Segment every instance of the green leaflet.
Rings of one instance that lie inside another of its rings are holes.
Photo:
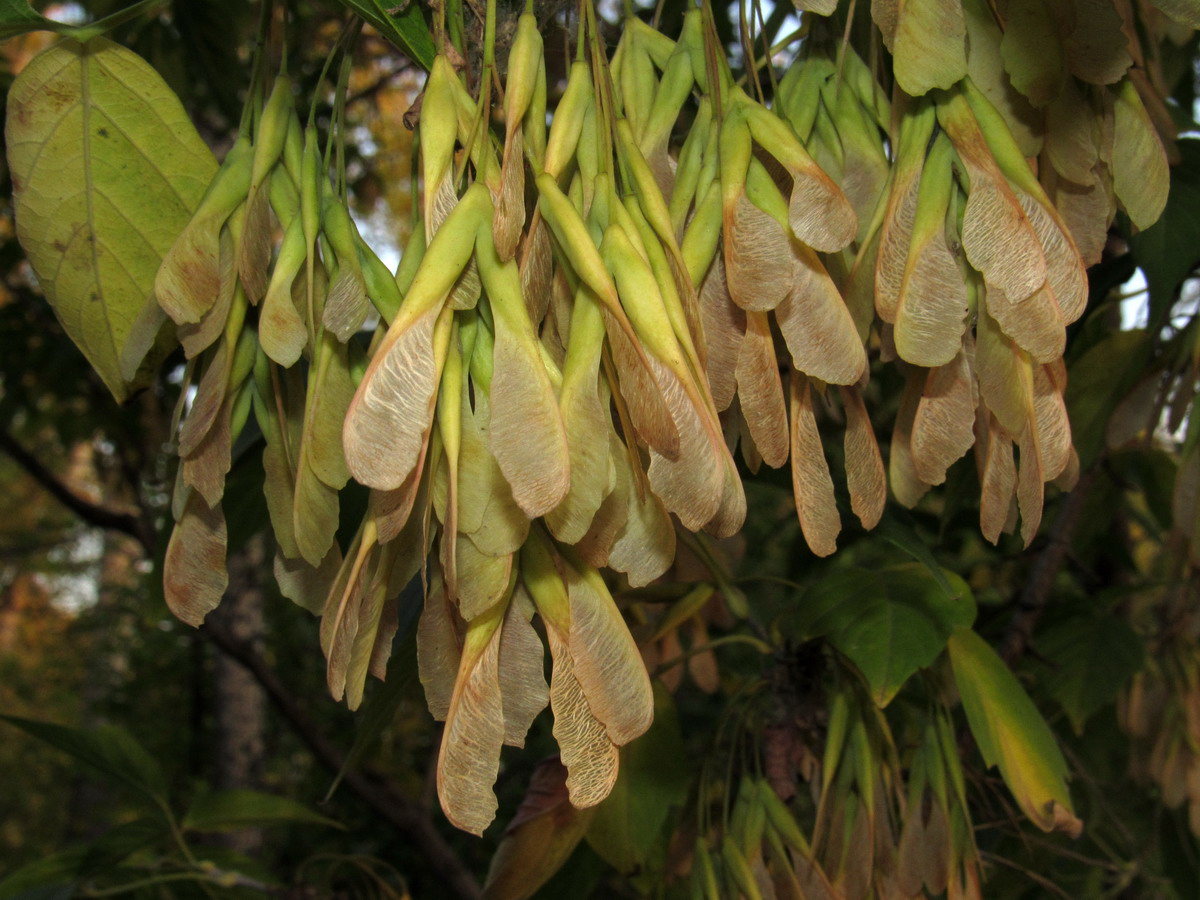
[[[337,822],[310,810],[307,806],[286,797],[245,789],[200,792],[193,800],[182,822],[182,827],[189,830],[205,832],[228,832],[251,827],[290,824],[306,824],[343,827]]]
[[[6,39],[32,31],[45,30],[59,31],[63,25],[47,19],[33,10],[25,0],[0,0],[0,39]]]
[[[135,387],[138,366],[154,344],[163,316],[154,309],[153,286],[160,261],[190,218],[216,169],[216,161],[195,130],[176,96],[145,60],[104,38],[82,44],[72,39],[59,42],[32,60],[10,89],[6,127],[9,163],[13,176],[18,237],[59,320],[119,402]]]
[[[1088,719],[1101,708],[1115,701],[1117,695],[1142,666],[1144,657],[1141,639],[1129,626],[1109,610],[1099,614],[1074,617],[1040,636],[1035,641],[1039,656],[1051,661],[1051,668],[1042,681],[1046,691],[1063,708],[1077,734],[1081,734]]]
[[[987,643],[970,629],[965,627],[955,630],[948,643],[949,655],[957,685],[971,730],[987,765],[997,767],[1024,813],[1044,831],[1062,830],[1074,838],[1082,831],[1082,823],[1074,815],[1066,783],[1067,767],[1053,734],[1028,695],[1004,662]]]
[[[869,686],[873,700],[881,707],[888,704],[908,678],[937,659],[954,629],[968,627],[975,620],[976,608],[970,589],[959,577],[943,569],[941,580],[921,563],[907,563],[873,570],[851,569],[829,575],[805,594],[801,611],[793,621],[800,632],[812,637],[823,635],[860,669]],[[953,587],[952,595],[945,590],[943,582]]]
[[[381,0],[341,0],[342,5],[356,13],[373,26],[387,39],[393,43],[427,72],[431,69],[435,54],[435,49],[432,34],[421,13],[421,4],[416,3],[398,4]],[[394,15],[390,9],[400,9]]]
[[[93,729],[78,729],[47,722],[0,715],[1,720],[62,751],[139,794],[160,809],[165,809],[168,797],[165,777],[157,761],[125,730],[113,725],[103,725]]]

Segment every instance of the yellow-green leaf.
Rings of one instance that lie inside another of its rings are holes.
[[[1050,729],[1019,682],[992,648],[970,628],[960,627],[949,637],[948,648],[956,682],[972,733],[987,764],[997,766],[1021,808],[1044,831],[1063,830],[1073,837],[1082,831],[1082,824],[1073,811],[1066,783],[1067,767]]]
[[[153,69],[135,53],[99,37],[85,44],[70,39],[57,43],[34,59],[15,81],[9,95],[6,131],[9,164],[12,171],[18,235],[46,296],[66,330],[118,400],[126,399],[131,386],[121,367],[122,353],[130,343],[149,348],[154,342],[141,332],[161,324],[161,318],[138,319],[150,303],[158,264],[191,216],[216,168],[214,158],[193,127],[177,97]]]

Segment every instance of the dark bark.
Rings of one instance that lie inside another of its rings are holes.
[[[261,685],[252,673],[225,653],[216,653],[212,672],[212,699],[214,722],[211,768],[214,787],[218,789],[260,789],[266,757],[266,717],[267,697]],[[215,625],[235,639],[258,652],[263,634],[263,596],[259,581],[263,556],[261,535],[253,538],[239,551],[229,556],[229,587],[221,604],[211,615]],[[219,837],[223,846],[249,856],[255,855],[263,845],[262,828],[248,828]]]

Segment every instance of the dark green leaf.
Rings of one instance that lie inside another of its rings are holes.
[[[159,818],[141,818],[115,827],[106,832],[88,846],[84,857],[77,872],[84,876],[109,870],[117,865],[134,853],[159,841],[169,833],[165,821]]]
[[[570,802],[566,784],[567,770],[556,755],[541,761],[534,770],[524,798],[504,832],[490,864],[483,890],[484,900],[526,900],[560,871],[580,843],[596,808],[576,809]]]
[[[184,829],[205,832],[222,832],[254,827],[294,823],[341,827],[340,823],[314,812],[302,804],[288,798],[245,789],[237,789],[202,793],[194,799],[182,823]]]
[[[340,0],[344,6],[356,13],[378,30],[381,35],[393,43],[413,61],[427,71],[431,68],[436,51],[432,34],[421,12],[423,4],[415,2],[401,3],[383,2],[379,0]],[[393,14],[390,9],[400,10]]]
[[[1134,254],[1145,275],[1149,287],[1152,324],[1162,325],[1180,285],[1200,261],[1200,140],[1186,139],[1177,142],[1182,161],[1172,168],[1168,200],[1162,215],[1155,224],[1130,238]]]
[[[165,779],[157,761],[126,731],[116,726],[103,725],[91,730],[82,730],[50,723],[0,715],[0,719],[65,752],[141,794],[161,808],[167,807],[167,791]]]
[[[605,863],[585,841],[580,843],[567,862],[534,896],[531,900],[562,900],[562,898],[589,898],[597,896],[597,887],[600,882],[610,871]]]
[[[586,836],[587,841],[600,857],[624,874],[645,863],[660,836],[671,808],[684,802],[690,782],[686,753],[673,700],[661,683],[656,682],[654,723],[647,733],[622,749],[618,779],[609,797],[597,807]]]
[[[1111,454],[1108,461],[1119,476],[1121,483],[1135,487],[1144,499],[1147,510],[1153,518],[1154,525],[1163,533],[1170,529],[1173,519],[1173,494],[1178,464],[1172,454],[1154,447],[1138,447],[1138,448]]]
[[[47,19],[33,10],[25,0],[0,0],[0,40],[6,39],[29,32],[43,30],[57,31],[62,29],[62,25]]]
[[[98,21],[80,26],[67,25],[42,16],[30,7],[28,0],[0,0],[0,41],[33,31],[51,31],[63,34],[80,41],[85,41],[102,34],[149,10],[165,6],[169,0],[141,0]]]
[[[228,546],[233,547],[244,546],[246,542],[269,526],[270,520],[262,487],[265,477],[262,461],[263,440],[255,422],[251,417],[232,451],[232,466],[226,478],[225,494],[222,500],[228,531]]]
[[[1092,347],[1070,367],[1068,385],[1065,395],[1075,447],[1079,455],[1081,468],[1087,470],[1103,451],[1108,419],[1112,411],[1144,372],[1150,353],[1150,341],[1145,330],[1116,331]]]
[[[21,867],[10,873],[0,881],[0,900],[68,900],[76,895],[77,874],[87,848],[75,848],[63,852],[52,854]]]
[[[888,509],[875,530],[876,534],[902,551],[924,566],[942,588],[948,597],[954,598],[958,596],[957,589],[951,585],[943,570],[938,564],[929,546],[919,535],[912,517],[906,513]]]
[[[1062,706],[1077,733],[1081,734],[1088,718],[1102,707],[1114,701],[1118,693],[1143,664],[1143,647],[1137,635],[1124,621],[1109,615],[1072,618],[1037,638],[1035,645],[1038,652],[1050,662],[1052,669],[1041,682],[1048,694]]]
[[[937,659],[955,627],[968,627],[976,617],[975,600],[967,584],[954,574],[943,570],[939,581],[924,564],[912,563],[871,570],[855,569],[832,573],[805,594],[799,614],[791,621],[806,638],[824,637],[860,669],[877,704],[886,706],[908,678]]]

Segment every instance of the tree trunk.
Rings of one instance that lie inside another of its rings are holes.
[[[212,696],[214,720],[212,778],[215,789],[258,789],[261,784],[265,757],[266,695],[254,676],[240,664],[224,653],[216,653],[213,671]],[[258,535],[229,557],[229,586],[221,605],[211,615],[212,624],[237,640],[258,647],[263,636],[263,597],[259,580],[263,558],[263,539]],[[249,828],[220,837],[220,844],[249,856],[262,848],[263,834],[261,828]]]

